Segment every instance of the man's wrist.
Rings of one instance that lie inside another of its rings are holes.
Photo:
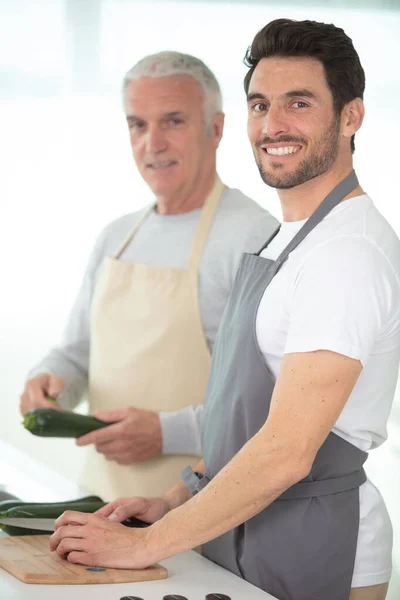
[[[183,482],[179,482],[179,483],[166,493],[163,498],[170,510],[172,510],[183,504],[187,501],[192,497],[191,492]]]

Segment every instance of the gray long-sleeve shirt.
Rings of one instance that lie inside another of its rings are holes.
[[[220,320],[232,286],[238,264],[242,253],[258,251],[278,225],[277,219],[238,190],[228,189],[223,194],[207,239],[199,271],[199,304],[201,321],[210,350],[212,350]],[[104,258],[115,253],[123,240],[143,214],[144,209],[119,218],[104,228],[98,238],[90,257],[77,298],[70,314],[61,344],[50,351],[44,358],[29,374],[29,379],[41,373],[50,373],[62,377],[66,383],[65,390],[59,398],[59,403],[65,408],[71,409],[77,406],[87,386],[90,345],[90,310],[94,288]],[[119,258],[124,261],[179,268],[186,267],[199,218],[201,208],[190,212],[176,215],[160,215],[154,212],[145,221]],[[174,412],[161,412],[160,416],[164,453],[201,454],[202,406],[189,406],[184,409]]]

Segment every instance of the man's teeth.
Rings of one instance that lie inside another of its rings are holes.
[[[165,161],[161,162],[151,163],[151,168],[155,169],[159,169],[166,168],[174,164],[174,161]]]
[[[267,153],[273,155],[284,155],[293,154],[299,151],[301,147],[297,146],[289,146],[285,147],[267,147],[266,150]]]

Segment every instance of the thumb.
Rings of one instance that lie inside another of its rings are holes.
[[[130,408],[121,408],[123,409],[118,409],[107,411],[98,411],[93,414],[96,418],[106,422],[117,422],[125,419],[129,415]]]
[[[58,395],[62,392],[65,386],[65,384],[64,380],[57,376],[52,375],[49,380],[49,382],[47,392],[49,396],[56,399]]]

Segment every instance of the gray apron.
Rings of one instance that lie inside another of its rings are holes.
[[[367,480],[363,467],[367,454],[331,432],[319,450],[308,477],[290,488],[260,513],[246,522],[203,546],[203,555],[281,600],[348,600],[354,567],[359,525],[359,486]],[[199,491],[235,456],[245,443],[255,435],[267,419],[275,381],[266,364],[257,343],[255,325],[259,303],[267,287],[289,255],[308,234],[336,205],[359,184],[353,170],[325,199],[275,261],[263,258],[256,254],[243,254],[230,297],[219,329],[212,356],[212,363],[205,404],[203,432],[203,451],[207,474],[203,478],[188,467],[181,475],[193,494]],[[269,244],[276,231],[260,252]]]

